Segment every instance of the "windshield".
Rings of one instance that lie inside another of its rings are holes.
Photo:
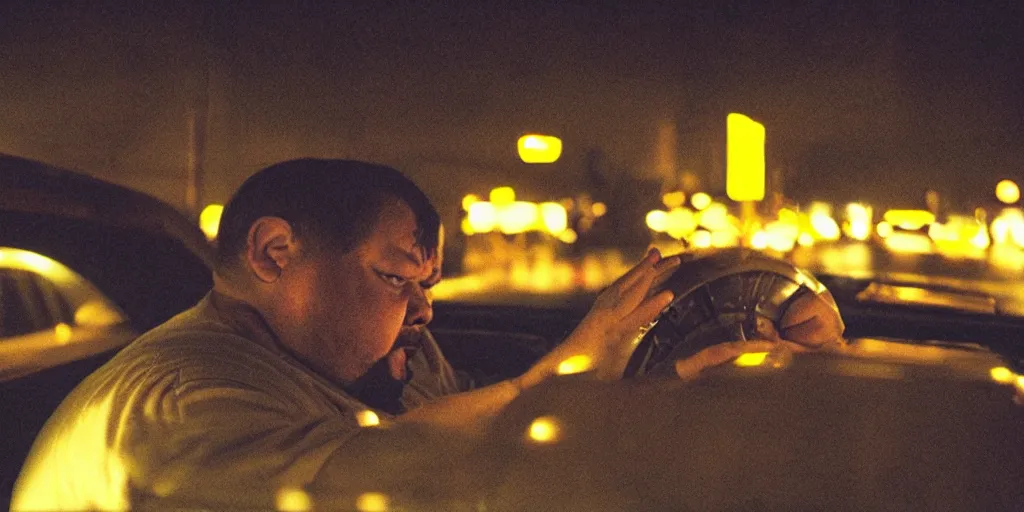
[[[517,298],[588,295],[608,284],[653,244],[667,254],[742,245],[782,257],[815,273],[896,285],[911,283],[992,297],[998,314],[1014,314],[1024,267],[1024,220],[1019,191],[1023,166],[1020,81],[1021,16],[1013,6],[895,6],[883,1],[836,7],[746,4],[595,7],[579,2],[544,2],[508,9],[348,4],[284,8],[269,2],[257,9],[220,4],[154,6],[120,11],[82,5],[46,7],[20,0],[10,3],[1,21],[5,114],[0,121],[0,151],[51,162],[145,191],[174,205],[215,236],[217,210],[245,177],[272,163],[300,156],[351,158],[386,163],[407,173],[430,194],[447,228],[446,280],[434,290],[439,299],[499,302]]]

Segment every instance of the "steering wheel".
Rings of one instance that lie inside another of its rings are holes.
[[[652,323],[635,348],[625,367],[624,378],[674,373],[674,362],[694,354],[707,347],[724,342],[757,339],[777,339],[781,321],[791,305],[803,295],[828,293],[825,287],[810,274],[786,262],[749,249],[738,248],[719,251],[686,259],[656,291],[668,289],[674,293],[674,300]]]

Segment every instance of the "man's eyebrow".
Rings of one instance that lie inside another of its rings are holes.
[[[411,262],[417,266],[421,266],[423,264],[423,260],[421,256],[415,252],[407,251],[399,246],[394,244],[390,244],[388,248],[390,252],[402,257],[406,259]]]

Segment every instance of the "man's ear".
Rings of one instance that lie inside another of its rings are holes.
[[[245,261],[248,267],[259,280],[265,283],[273,283],[280,277],[282,270],[296,258],[300,249],[294,235],[291,225],[283,219],[278,217],[266,216],[258,219],[251,224],[247,237],[247,243],[245,253]]]

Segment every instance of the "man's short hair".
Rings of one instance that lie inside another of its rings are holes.
[[[223,269],[233,268],[247,243],[248,232],[255,221],[264,216],[278,217],[288,221],[297,237],[317,248],[327,248],[345,253],[353,249],[368,238],[378,222],[380,213],[389,200],[397,199],[408,205],[415,215],[417,227],[415,235],[417,243],[431,258],[437,250],[440,221],[439,214],[426,196],[411,180],[395,169],[381,165],[349,160],[307,158],[282,162],[260,170],[245,181],[234,194],[224,209],[219,226],[217,248],[217,268]]]

